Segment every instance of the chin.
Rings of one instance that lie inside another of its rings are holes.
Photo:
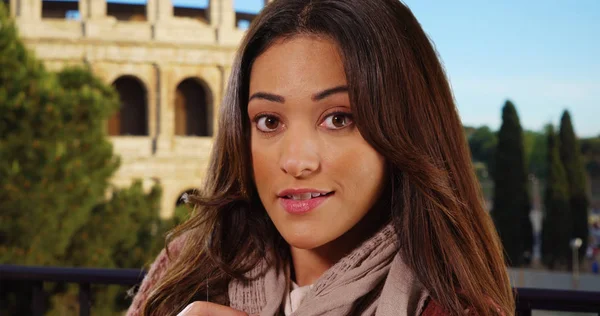
[[[313,249],[318,248],[330,242],[336,238],[327,238],[327,236],[323,236],[309,232],[303,231],[305,232],[288,232],[282,235],[288,244],[292,247],[305,250],[309,250]]]

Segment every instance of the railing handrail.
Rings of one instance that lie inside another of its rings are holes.
[[[600,313],[600,292],[596,292],[576,290],[564,290],[533,288],[515,288],[516,307],[517,311],[522,310],[542,310],[565,311],[590,312]]]
[[[553,289],[531,288],[516,288],[517,298],[520,297],[525,298],[528,300],[549,300],[547,299],[556,300],[567,300],[580,303],[588,303],[600,306],[600,292],[589,291],[573,290]]]
[[[147,271],[139,269],[120,269],[68,267],[54,267],[7,265],[0,264],[0,280],[14,280],[29,281],[37,284],[38,291],[40,291],[42,282],[78,283],[81,287],[80,296],[81,311],[80,315],[89,315],[89,284],[100,284],[133,285],[141,283]],[[575,311],[580,312],[592,312],[600,314],[600,292],[576,290],[529,288],[514,288],[516,303],[516,310],[519,315],[531,315],[531,310]]]
[[[20,280],[50,282],[83,283],[126,285],[134,285],[141,282],[146,272],[140,269],[102,268],[63,267],[28,266],[10,265],[2,265],[0,267],[0,280]]]

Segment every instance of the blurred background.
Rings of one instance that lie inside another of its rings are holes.
[[[269,0],[0,0],[0,266],[0,315],[67,315],[86,314],[79,304],[91,304],[92,315],[120,315],[130,302],[127,292],[164,245],[163,235],[190,214],[184,197],[202,184],[216,127],[218,112],[237,46],[255,16]],[[434,43],[450,80],[487,207],[501,236],[508,257],[513,287],[600,293],[600,76],[600,40],[600,2],[594,0],[568,1],[504,1],[500,3],[423,1],[405,1]],[[65,273],[72,276],[79,270],[44,271],[44,279],[20,268],[34,266],[120,269],[134,275],[134,281],[100,282],[97,270],[84,272],[79,280],[56,276]],[[538,316],[551,313],[534,311]]]

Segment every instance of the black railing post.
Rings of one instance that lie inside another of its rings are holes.
[[[41,281],[34,281],[30,284],[32,284],[32,314],[35,316],[43,316],[44,312],[44,297],[43,282]]]
[[[79,315],[82,316],[88,316],[90,315],[91,303],[91,292],[90,283],[79,283],[79,305],[80,311]]]
[[[518,308],[517,313],[517,315],[520,316],[531,316],[532,314],[532,310],[530,309],[521,309],[519,310]]]

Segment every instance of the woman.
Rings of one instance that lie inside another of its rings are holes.
[[[205,189],[193,199],[197,207],[191,218],[169,235],[169,247],[159,255],[142,284],[128,315],[427,315],[446,314],[513,315],[514,302],[498,237],[483,206],[461,125],[444,71],[428,38],[409,9],[396,0],[278,0],[265,7],[249,29],[234,63],[221,115]]]

